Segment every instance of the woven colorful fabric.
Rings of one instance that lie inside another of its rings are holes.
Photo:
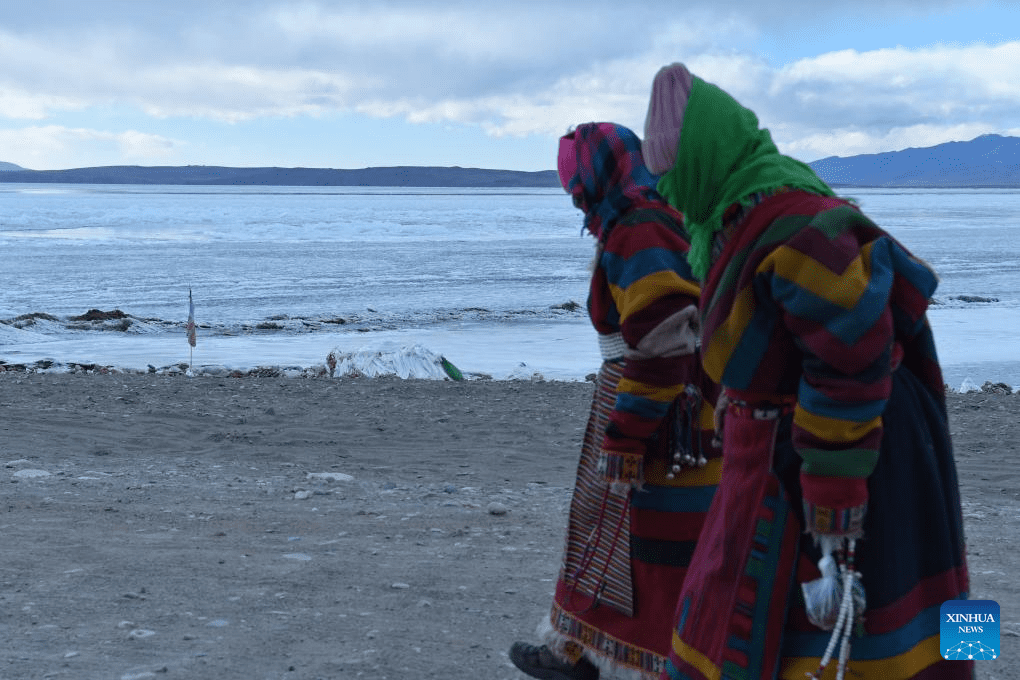
[[[712,379],[740,393],[797,395],[797,408],[794,418],[794,443],[803,460],[802,481],[812,530],[821,533],[858,533],[868,499],[866,481],[876,462],[883,431],[881,415],[889,395],[891,371],[903,360],[940,396],[944,388],[925,311],[938,279],[930,269],[846,201],[793,191],[772,196],[753,209],[708,276],[702,310],[702,350],[705,370]]]
[[[974,662],[943,660],[940,647],[940,608],[944,601],[968,598],[969,581],[957,479],[943,401],[906,366],[899,367],[892,375],[892,393],[882,416],[886,426],[877,465],[868,480],[870,503],[864,523],[864,540],[857,541],[856,569],[861,572],[868,603],[859,632],[851,641],[851,659],[846,677],[864,680],[973,680]],[[782,644],[780,679],[800,679],[817,667],[829,640],[829,633],[818,629],[808,621],[799,584],[816,578],[818,554],[808,535],[802,535],[794,595],[789,601]],[[782,459],[780,466],[796,507],[799,458],[793,451],[791,439],[785,437],[777,456]]]
[[[639,138],[627,128],[608,123],[592,123],[579,126],[572,134],[577,163],[574,177],[567,184],[576,204],[585,214],[585,226],[600,242],[587,305],[594,328],[602,335],[620,333],[626,345],[624,375],[617,389],[617,402],[601,445],[603,474],[609,481],[640,485],[643,479],[644,458],[651,437],[661,425],[670,406],[690,382],[700,385],[700,371],[693,360],[696,338],[698,289],[685,258],[688,248],[683,229],[683,217],[665,203],[652,187],[656,181],[642,162]]]
[[[732,404],[795,404],[775,435],[761,433],[755,419],[725,418],[724,475],[691,563],[678,610],[668,676],[676,680],[699,678],[802,678],[816,669],[830,635],[808,622],[796,584],[818,578],[812,534],[864,534],[856,553],[867,596],[863,635],[852,640],[849,677],[888,680],[969,679],[972,667],[943,661],[937,648],[939,607],[945,600],[967,598],[968,582],[957,479],[947,427],[942,379],[925,313],[937,280],[932,270],[846,201],[795,191],[762,197],[735,226],[705,281],[702,298],[702,347],[705,372],[723,385]],[[781,492],[765,491],[771,502],[750,503],[749,483],[770,486],[773,475],[781,482]],[[790,533],[801,536],[793,564],[785,558]],[[762,540],[739,533],[745,523],[752,523]]]
[[[724,473],[689,568],[681,595],[667,675],[675,680],[695,678],[801,678],[816,669],[829,636],[808,623],[795,584],[818,577],[815,536],[857,537],[857,563],[867,595],[863,637],[853,641],[848,677],[889,680],[970,677],[971,665],[944,663],[937,651],[938,608],[944,600],[966,597],[968,588],[959,493],[946,420],[943,382],[925,309],[938,281],[933,271],[847,201],[839,200],[807,165],[779,153],[754,114],[718,88],[692,76],[689,97],[679,96],[674,80],[687,71],[677,63],[656,75],[646,126],[661,140],[673,137],[665,126],[682,120],[675,163],[658,182],[659,193],[686,215],[693,275],[703,282],[701,302],[701,350],[706,374],[723,386],[728,402],[723,443]],[[771,431],[760,422],[765,415],[793,407]],[[834,665],[823,677],[835,677]]]
[[[567,184],[577,206],[586,211],[585,226],[599,239],[587,308],[607,360],[600,371],[582,450],[570,509],[564,558],[548,623],[547,643],[562,656],[573,659],[582,654],[609,675],[621,672],[650,680],[658,678],[669,650],[671,614],[721,471],[720,450],[710,447],[716,388],[704,379],[696,349],[698,288],[686,262],[687,243],[682,228],[682,216],[665,204],[652,187],[655,181],[642,164],[637,137],[625,128],[607,123],[579,126],[575,132],[576,174]],[[683,458],[703,458],[703,465],[673,468]]]
[[[664,676],[670,680],[765,679],[801,680],[817,669],[831,634],[809,623],[799,585],[817,578],[819,553],[810,536],[801,532],[799,469],[801,460],[792,447],[792,413],[775,422],[757,420],[736,408],[726,417],[726,467],[691,563],[678,604],[671,651]],[[852,638],[848,677],[870,680],[972,680],[973,663],[943,660],[938,649],[941,603],[967,597],[968,579],[956,477],[942,403],[910,370],[902,366],[894,373],[891,400],[883,415],[890,427],[883,439],[879,461],[868,483],[874,506],[865,521],[866,540],[859,542],[856,568],[861,572],[868,603],[862,624]],[[941,484],[906,484],[905,479],[941,479]],[[771,467],[759,463],[774,441]],[[821,678],[833,680],[837,671],[834,662]]]
[[[665,675],[672,680],[706,679],[761,680],[775,678],[779,664],[785,611],[793,583],[800,527],[779,477],[766,465],[761,464],[762,452],[772,446],[780,420],[759,420],[730,408],[725,419],[725,464],[720,484],[694,554],[677,605],[674,631]]]
[[[606,361],[599,372],[588,425],[585,434],[569,513],[565,550],[544,641],[565,658],[575,659],[581,654],[602,669],[604,675],[657,680],[665,666],[672,634],[670,624],[686,571],[721,472],[719,452],[710,448],[712,408],[701,409],[696,422],[680,416],[679,423],[708,455],[707,464],[672,474],[668,428],[660,429],[660,445],[651,448],[643,469],[645,478],[642,490],[614,494],[599,469],[601,439],[617,402],[617,388],[625,369],[619,362]]]
[[[610,123],[589,123],[578,126],[568,137],[574,138],[575,174],[568,182],[566,188],[573,198],[575,206],[584,212],[584,227],[599,240],[604,239],[620,217],[641,199],[658,201],[660,197],[655,189],[656,179],[647,169],[641,157],[640,139],[628,128]]]
[[[679,236],[679,218],[670,208],[641,201],[614,228],[602,247],[592,279],[587,305],[593,324],[600,334],[621,333],[628,347],[623,379],[618,387],[617,402],[602,445],[606,478],[611,481],[640,484],[643,478],[644,459],[650,439],[662,423],[672,403],[691,382],[702,388],[699,368],[693,360],[697,335],[697,308],[698,290],[684,258],[687,243]]]

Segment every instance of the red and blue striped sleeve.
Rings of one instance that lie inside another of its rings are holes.
[[[933,272],[851,207],[845,206],[817,214],[808,226],[771,252],[759,265],[756,272],[769,274],[772,300],[779,306],[783,321],[802,355],[802,368],[793,423],[793,442],[802,460],[801,478],[808,529],[817,534],[859,535],[868,501],[867,479],[877,463],[883,432],[882,414],[891,392],[891,374],[898,357],[893,287],[907,285],[914,289],[914,299],[921,301],[920,316],[938,281]]]
[[[616,404],[604,437],[602,449],[606,463],[606,474],[610,481],[640,485],[643,478],[643,462],[650,440],[668,415],[671,404],[690,382],[697,382],[700,370],[695,352],[698,322],[697,304],[699,291],[686,260],[687,243],[651,211],[645,210],[641,221],[623,221],[614,228],[601,254],[599,266],[619,319],[619,327],[627,346],[623,376],[618,385]]]

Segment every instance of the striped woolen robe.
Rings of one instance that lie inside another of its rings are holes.
[[[765,197],[724,234],[732,234],[707,277],[702,294],[702,344],[704,369],[737,401],[793,404],[791,412],[771,426],[727,410],[723,476],[680,597],[666,676],[675,680],[698,678],[801,678],[816,668],[830,636],[807,621],[799,584],[819,577],[812,534],[864,532],[856,551],[868,602],[859,636],[853,639],[849,677],[889,680],[971,677],[970,664],[943,661],[938,649],[940,605],[945,601],[967,597],[968,582],[957,481],[946,419],[944,387],[925,310],[938,281],[933,271],[848,202],[790,190]],[[761,500],[750,504],[729,488],[757,488]],[[746,547],[734,550],[738,537]]]
[[[620,356],[608,358],[600,371],[584,441],[569,516],[564,558],[545,638],[566,657],[585,656],[606,672],[651,679],[661,674],[669,648],[672,615],[683,578],[721,471],[720,451],[710,445],[715,388],[704,380],[695,349],[698,291],[684,257],[688,245],[681,235],[679,214],[660,203],[640,201],[612,227],[602,243],[591,282],[587,311],[601,338],[620,336]],[[704,455],[708,463],[671,474],[673,445],[678,443],[696,455]],[[692,384],[706,399],[683,393]]]
[[[701,386],[701,372],[695,359],[699,287],[694,281],[685,257],[687,245],[680,235],[679,214],[661,204],[643,204],[639,202],[631,213],[618,223],[602,244],[591,283],[587,305],[592,324],[601,336],[620,332],[626,344],[624,369],[602,447],[607,467],[606,475],[613,481],[640,483],[649,442],[662,424],[672,403],[690,383]]]
[[[800,192],[784,192],[770,198],[752,211],[757,230],[744,227],[719,258],[726,264],[710,271],[703,308],[703,357],[706,373],[733,393],[749,395],[796,395],[796,409],[793,419],[793,445],[803,460],[801,476],[809,530],[822,533],[845,533],[855,513],[862,514],[868,502],[867,479],[876,463],[883,432],[882,414],[891,393],[892,371],[904,362],[937,397],[944,398],[944,386],[925,312],[938,280],[933,271],[851,205],[839,199],[816,197]]]

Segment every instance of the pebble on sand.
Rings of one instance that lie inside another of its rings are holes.
[[[307,473],[307,479],[312,480],[339,481],[353,481],[354,477],[345,473],[333,472],[320,472],[316,473]]]
[[[499,502],[492,502],[488,504],[487,509],[488,513],[494,515],[499,516],[507,514],[509,512],[509,508],[505,505]]]
[[[51,476],[51,473],[47,471],[39,469],[23,469],[13,473],[13,477],[19,479],[23,479],[42,478]]]

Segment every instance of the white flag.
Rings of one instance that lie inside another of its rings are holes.
[[[189,345],[192,347],[196,347],[196,327],[194,317],[194,305],[193,303],[191,289],[189,289],[189,313],[187,325],[187,337]]]

